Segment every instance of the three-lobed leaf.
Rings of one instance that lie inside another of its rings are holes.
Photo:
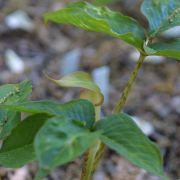
[[[115,12],[110,10],[108,8],[95,6],[85,2],[76,2],[78,3],[73,3],[68,6],[67,7],[57,11],[48,13],[45,14],[44,17],[46,21],[52,21],[58,23],[66,24],[70,24],[79,27],[83,29],[92,31],[101,32],[117,38],[121,39],[137,48],[137,49],[141,50],[143,47],[143,41],[145,37],[144,33],[144,29],[139,25],[137,21],[127,16],[125,16],[120,13]]]
[[[32,101],[21,103],[0,105],[0,108],[8,109],[17,111],[30,113],[34,114],[39,113],[44,113],[53,116],[58,116],[62,115],[70,118],[76,119],[82,122],[86,127],[91,128],[95,120],[95,114],[94,107],[92,103],[86,100],[81,99],[79,100],[75,100],[62,104],[50,101]]]
[[[150,28],[150,30],[149,35],[152,37],[156,36],[157,34],[176,26],[180,26],[180,1],[178,0],[144,0],[143,5],[142,3],[141,10],[144,15],[145,15],[148,20]]]
[[[34,139],[38,131],[49,117],[48,115],[42,114],[36,114],[28,117],[20,123],[19,123],[17,127],[13,129],[12,133],[5,140],[0,151],[0,165],[10,168],[15,168],[20,167],[31,161],[36,159],[33,144]]]
[[[162,161],[161,155],[159,150],[156,145],[149,140],[138,127],[129,116],[123,113],[119,113],[119,114],[112,115],[107,117],[96,123],[96,130],[102,131],[102,134],[100,138],[104,143],[135,165],[136,165],[154,174],[159,176],[163,176]]]
[[[37,157],[41,170],[47,171],[52,169],[59,165],[61,165],[71,161],[78,157],[80,155],[87,150],[90,145],[98,138],[99,133],[95,132],[91,132],[86,128],[76,124],[75,121],[76,119],[69,118],[62,116],[58,116],[60,117],[55,117],[46,122],[46,123],[40,130],[37,135],[35,139],[35,149]]]

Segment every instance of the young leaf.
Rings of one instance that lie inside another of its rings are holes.
[[[1,149],[0,150],[0,165],[5,166],[3,167],[15,168],[20,167],[29,162],[33,160],[35,160],[35,155],[33,145],[33,141],[36,134],[41,127],[45,122],[49,116],[48,116],[44,114],[37,114],[28,117],[20,123],[19,124],[16,128],[14,128],[10,136],[8,136],[5,140]]]
[[[156,43],[149,45],[150,50],[154,50],[152,52],[154,53],[149,53],[149,51],[145,51],[150,55],[154,55],[163,56],[175,58],[179,60],[180,60],[180,41],[179,39],[177,40],[172,42],[164,43]]]
[[[150,36],[153,37],[157,35],[159,33],[169,29],[173,27],[178,26],[180,25],[180,1],[178,0],[144,0],[143,5],[142,3],[141,10],[144,15],[145,15],[149,22],[150,30]]]
[[[91,132],[87,129],[83,127],[79,126],[75,123],[73,123],[73,120],[69,118],[61,116],[62,117],[55,117],[46,122],[45,124],[40,130],[37,135],[35,139],[35,150],[38,161],[41,169],[46,171],[50,170],[56,167],[56,166],[64,164],[73,160],[82,154],[98,137],[99,133],[95,132]]]
[[[92,31],[101,32],[117,38],[121,39],[134,46],[138,49],[141,50],[143,46],[144,34],[144,29],[133,19],[127,16],[125,16],[120,13],[115,12],[110,10],[108,8],[95,6],[85,2],[76,2],[78,3],[73,3],[65,8],[58,11],[48,13],[44,15],[45,20],[48,21],[52,21],[58,23],[66,24],[70,24],[79,27],[83,29]]]
[[[119,113],[119,114],[112,115],[102,120],[97,122],[96,126],[96,130],[100,130],[102,131],[101,140],[107,145],[121,155],[127,159],[132,163],[154,174],[159,176],[163,176],[162,161],[162,160],[159,149],[156,146],[156,145],[149,140],[138,127],[129,116],[123,113]]]
[[[75,72],[69,75],[65,76],[59,80],[55,80],[47,76],[47,78],[59,85],[63,87],[78,87],[86,89],[81,93],[81,98],[90,100],[93,103],[98,106],[102,104],[104,99],[103,94],[102,94],[100,89],[99,88],[95,83],[91,77],[88,73],[82,72],[78,71],[80,72]]]
[[[0,87],[0,105],[9,104],[13,104],[13,103],[26,101],[26,100],[29,96],[32,90],[32,86],[30,82],[28,81],[24,81],[19,84],[9,84],[1,86]],[[0,139],[3,139],[9,135],[12,130],[19,122],[21,118],[20,119],[20,114],[19,112],[4,110],[0,110]]]
[[[34,114],[39,113],[43,113],[54,116],[54,115],[58,116],[62,115],[67,117],[77,119],[85,123],[85,124],[88,128],[92,127],[93,124],[95,120],[95,115],[94,108],[93,104],[86,100],[74,100],[67,103],[61,104],[50,101],[32,101],[21,103],[7,105],[0,105],[0,108],[8,109],[23,112],[33,113]]]

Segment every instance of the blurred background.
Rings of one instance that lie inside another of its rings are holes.
[[[91,73],[93,78],[99,85],[105,96],[105,102],[103,106],[102,114],[105,115],[111,111],[122,91],[136,62],[138,55],[137,51],[132,47],[121,41],[99,33],[89,32],[70,26],[64,25],[58,25],[51,23],[45,25],[42,18],[43,13],[63,8],[68,3],[73,0],[0,0],[0,84],[11,83],[16,83],[25,79],[30,79],[33,84],[33,93],[31,98],[34,100],[45,99],[57,100],[61,102],[69,101],[73,98],[78,98],[79,89],[63,89],[52,83],[43,75],[43,70],[55,78],[59,78],[67,74],[78,70],[82,70]],[[164,159],[164,167],[169,179],[176,180],[180,177],[180,123],[179,119],[180,115],[180,64],[177,60],[160,57],[148,57],[140,71],[129,98],[124,111],[129,113],[147,135],[160,146]],[[159,180],[159,178],[146,173],[144,170],[137,168],[111,150],[107,150],[102,162],[94,176],[94,180]],[[90,0],[97,5],[106,5],[115,10],[120,11],[137,19],[147,28],[148,23],[140,12],[139,8],[142,0]],[[5,180],[32,180],[37,170],[37,163],[32,163],[24,167],[14,170],[0,167],[0,179]],[[78,180],[80,172],[81,158],[69,164],[58,168],[49,175],[46,179],[51,180]],[[165,33],[159,38],[165,41],[176,36],[180,36],[180,29],[177,27]]]

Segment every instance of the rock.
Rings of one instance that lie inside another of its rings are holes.
[[[81,55],[82,53],[80,49],[75,49],[73,50],[72,50],[66,53],[63,58],[61,62],[60,63],[60,74],[62,75],[66,75],[78,70],[79,70],[79,67]]]
[[[93,180],[105,180],[106,179],[105,174],[101,171],[96,171],[93,176]]]
[[[163,36],[169,38],[179,38],[180,36],[180,26],[176,26],[168,30],[163,33]]]
[[[144,120],[143,120],[136,116],[132,116],[132,118],[134,121],[143,132],[148,136],[153,134],[154,130],[153,126],[148,122]]]
[[[110,71],[109,67],[105,66],[99,68],[96,68],[94,71],[93,69],[92,76],[94,80],[101,90],[104,96],[104,100],[105,104],[107,104],[109,100],[109,75]]]
[[[147,58],[146,56],[145,62],[149,63],[153,63],[156,64],[164,62],[165,58],[166,57],[160,56],[148,56]]]
[[[9,49],[5,51],[5,56],[6,64],[10,70],[14,73],[15,73],[19,74],[24,72],[25,68],[25,65],[23,61],[13,50]]]
[[[178,113],[180,113],[180,96],[176,96],[172,98],[171,103],[172,108]]]
[[[28,178],[29,174],[27,166],[25,166],[21,168],[15,170],[14,174],[9,178],[12,180],[24,180]]]
[[[26,12],[19,10],[18,10],[14,12],[5,17],[5,24],[11,29],[21,29],[26,31],[30,31],[30,32],[34,30],[35,27],[32,21],[26,13]]]
[[[165,58],[166,57],[158,56],[147,56],[144,62],[147,63],[151,63],[156,64],[164,62]],[[129,53],[129,58],[134,61],[137,62],[140,54],[138,51],[134,50]]]

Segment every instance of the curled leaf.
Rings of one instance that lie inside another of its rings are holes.
[[[80,97],[83,99],[86,99],[90,101],[96,106],[98,106],[102,104],[104,99],[103,95],[100,90],[100,89],[95,83],[91,77],[88,73],[78,71],[71,74],[63,77],[59,80],[52,79],[52,78],[47,75],[46,76],[48,79],[62,87],[77,87],[84,88],[84,89],[81,93]]]

